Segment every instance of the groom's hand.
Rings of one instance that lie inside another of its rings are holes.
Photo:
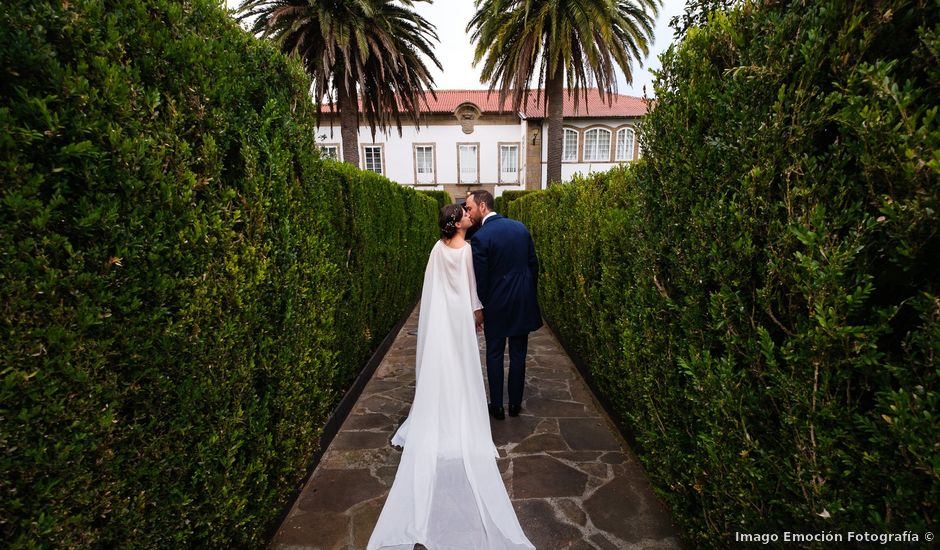
[[[474,318],[476,326],[477,331],[482,330],[483,320],[483,310],[474,310]]]

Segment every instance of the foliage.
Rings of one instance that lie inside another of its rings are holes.
[[[536,192],[536,190],[521,190],[517,191],[505,191],[498,197],[494,198],[494,206],[493,210],[501,213],[506,211],[509,203],[523,196]]]
[[[737,532],[924,531],[937,526],[940,488],[940,367],[940,286],[934,266],[940,265],[940,129],[938,125],[940,26],[938,3],[897,0],[870,4],[830,1],[751,4],[715,17],[663,56],[663,69],[656,83],[657,105],[641,128],[645,160],[627,169],[578,180],[511,202],[508,214],[529,225],[544,269],[539,288],[543,311],[557,333],[587,360],[591,375],[643,448],[643,462],[688,540],[696,546],[726,548]]]
[[[435,200],[439,209],[448,204],[453,204],[454,202],[451,196],[447,191],[431,190],[420,190],[419,193],[427,196]]]
[[[9,547],[166,547],[256,547],[305,471],[324,422],[353,373],[414,298],[427,251],[436,236],[434,202],[376,176],[318,160],[315,151],[315,123],[306,78],[299,66],[242,31],[212,1],[16,2],[0,12],[0,127],[0,303],[3,311],[0,344],[0,530]]]
[[[683,13],[672,17],[669,22],[669,26],[674,29],[674,38],[679,39],[683,38],[691,28],[704,26],[708,21],[708,17],[712,14],[718,11],[727,11],[737,4],[741,4],[740,0],[686,0],[685,7]]]
[[[489,81],[500,90],[500,100],[511,95],[513,108],[518,109],[527,98],[534,77],[538,89],[558,71],[567,81],[569,87],[587,97],[587,88],[595,86],[607,92],[616,89],[615,65],[622,70],[628,81],[632,80],[631,60],[642,60],[648,52],[647,42],[652,39],[654,18],[662,1],[652,0],[613,3],[603,0],[566,0],[562,2],[545,0],[479,0],[477,10],[467,27],[475,44],[474,63],[483,62],[480,81]]]
[[[436,203],[422,193],[400,185],[372,172],[357,169],[345,163],[328,161],[329,173],[341,182],[343,199],[341,220],[345,219],[341,226],[346,238],[339,242],[343,274],[349,277],[344,283],[342,305],[335,318],[337,334],[345,336],[338,346],[340,362],[337,387],[345,389],[351,384],[372,352],[407,309],[413,306],[419,290],[430,249],[438,236]]]
[[[415,2],[425,2],[430,0],[344,0],[329,2],[312,2],[308,0],[243,0],[239,9],[242,20],[250,21],[252,34],[273,40],[283,52],[299,60],[313,80],[312,92],[319,116],[322,105],[332,104],[341,110],[344,132],[358,131],[360,115],[364,115],[374,138],[377,128],[386,129],[394,123],[401,135],[403,115],[417,127],[424,88],[431,89],[434,81],[423,59],[428,59],[440,70],[441,66],[434,54],[432,43],[437,37],[434,27],[412,8]],[[358,144],[349,141],[344,133],[343,154],[346,161],[358,166]]]

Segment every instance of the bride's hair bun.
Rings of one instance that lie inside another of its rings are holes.
[[[439,212],[439,219],[438,221],[442,237],[446,239],[452,238],[457,232],[456,224],[462,219],[463,214],[463,210],[461,206],[454,204],[449,204],[442,207]]]

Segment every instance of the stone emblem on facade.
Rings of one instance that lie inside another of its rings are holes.
[[[481,114],[480,110],[473,103],[464,103],[457,107],[454,113],[462,129],[465,134],[473,134],[475,121],[480,118]]]

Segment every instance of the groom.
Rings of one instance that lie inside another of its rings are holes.
[[[509,365],[508,388],[509,414],[513,418],[520,413],[524,387],[528,333],[543,326],[536,295],[538,264],[531,235],[523,224],[493,212],[493,196],[486,190],[478,190],[470,193],[466,199],[465,208],[477,229],[471,241],[473,261],[478,296],[485,309],[475,312],[477,326],[483,324],[486,344],[486,363],[490,394],[489,413],[498,421],[506,417],[503,406],[504,353],[507,339],[509,343]]]

